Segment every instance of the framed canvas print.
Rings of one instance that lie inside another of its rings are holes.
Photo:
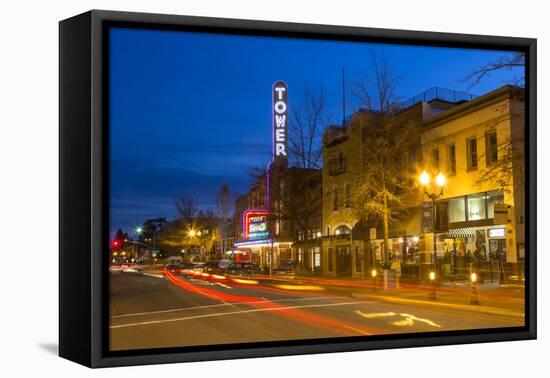
[[[536,126],[536,41],[532,39],[101,11],[92,11],[60,22],[60,356],[91,367],[144,364],[530,339],[536,338],[536,208],[535,145]]]

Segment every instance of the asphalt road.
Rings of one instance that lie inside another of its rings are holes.
[[[283,340],[326,338],[334,337],[467,329],[522,326],[524,320],[518,313],[492,307],[482,311],[476,306],[436,303],[411,300],[400,302],[400,298],[384,298],[383,291],[371,292],[355,287],[336,286],[326,282],[297,282],[293,280],[224,279],[212,280],[170,274],[164,278],[152,277],[129,273],[115,272],[110,275],[111,288],[110,309],[110,340],[111,350],[118,350]]]

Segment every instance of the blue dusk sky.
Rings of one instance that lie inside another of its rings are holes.
[[[129,233],[146,219],[161,216],[175,218],[174,200],[182,192],[196,199],[201,209],[214,208],[215,193],[224,182],[237,194],[245,193],[251,181],[248,173],[251,167],[264,166],[270,161],[272,149],[272,84],[279,79],[287,82],[290,112],[299,103],[305,89],[324,90],[330,113],[335,123],[342,119],[342,66],[346,74],[346,106],[348,115],[359,106],[352,93],[352,84],[371,71],[371,57],[373,52],[379,57],[387,57],[395,71],[402,77],[399,87],[399,95],[406,99],[435,86],[481,95],[497,88],[510,81],[518,73],[507,71],[492,75],[473,88],[461,80],[473,69],[504,56],[507,52],[314,40],[115,28],[110,31],[110,130],[111,233],[120,228]]]

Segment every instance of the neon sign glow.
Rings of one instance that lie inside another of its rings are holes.
[[[266,210],[246,210],[243,214],[243,227],[244,239],[247,240],[261,239],[269,236],[267,221],[269,212]]]
[[[273,154],[274,159],[279,158],[287,158],[287,138],[288,132],[287,128],[288,114],[288,108],[287,104],[288,96],[288,85],[283,81],[278,81],[274,82],[273,89]]]

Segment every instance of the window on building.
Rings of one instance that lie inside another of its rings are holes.
[[[487,166],[497,161],[498,159],[498,154],[497,135],[496,131],[491,131],[493,132],[487,132],[485,136],[486,136],[486,164]]]
[[[477,141],[476,137],[472,137],[467,139],[467,166],[469,170],[477,169],[478,164],[477,147]]]
[[[451,223],[458,222],[462,222],[466,221],[465,197],[459,197],[455,198],[448,199],[448,206],[449,222]]]
[[[321,258],[320,247],[315,247],[314,250],[314,267],[317,268],[321,266]]]
[[[327,250],[328,267],[328,271],[333,271],[334,266],[333,261],[333,253],[332,255],[333,248],[329,247]]]
[[[440,158],[439,149],[437,148],[432,150],[432,169],[437,172],[440,168]]]
[[[494,212],[495,204],[503,204],[504,202],[504,196],[503,191],[499,190],[494,190],[496,191],[491,191],[486,193],[487,205],[487,213],[488,211],[487,218],[490,219],[494,219]]]
[[[337,163],[338,171],[340,172],[344,170],[344,164],[345,160],[344,159],[344,155],[342,151],[339,151],[338,154]]]
[[[326,235],[329,236],[330,234],[330,227],[327,226],[326,231]]]
[[[453,144],[448,145],[448,174],[451,175],[455,175],[456,173],[456,150],[454,142]]]
[[[486,205],[485,200],[486,196],[484,192],[479,194],[468,195],[467,199],[468,213],[468,220],[471,221],[477,220],[486,219]]]
[[[338,190],[337,186],[334,190],[333,195],[333,210],[338,210],[338,206],[339,200],[338,196],[339,196]]]
[[[347,183],[345,186],[345,208],[350,208],[351,206],[351,184]]]
[[[297,232],[298,240],[302,241],[300,240],[304,240],[304,232],[303,230],[300,230]]]

